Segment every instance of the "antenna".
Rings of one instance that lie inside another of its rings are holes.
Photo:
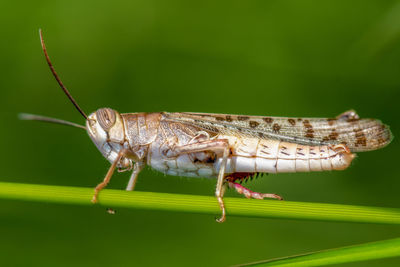
[[[79,106],[67,89],[64,85],[59,77],[56,72],[51,62],[47,52],[45,44],[43,38],[42,31],[43,30],[39,29],[39,32],[42,49],[44,53],[46,60],[53,75],[57,81],[61,88],[75,107],[87,121],[87,116]]]
[[[86,130],[86,128],[84,126],[67,121],[54,118],[37,115],[24,113],[21,113],[17,116],[22,120],[30,120],[46,122],[51,123],[59,124],[81,128]]]

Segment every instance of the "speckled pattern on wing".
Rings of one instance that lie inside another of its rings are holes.
[[[348,111],[334,118],[300,118],[278,117],[219,114],[195,113],[164,113],[165,118],[168,120],[194,125],[209,131],[230,135],[255,137],[263,139],[272,139],[305,145],[327,145],[344,144],[353,152],[357,152],[373,150],[381,148],[390,143],[392,136],[388,126],[375,119],[360,119],[354,111]]]

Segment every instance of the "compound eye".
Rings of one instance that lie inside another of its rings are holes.
[[[108,130],[115,124],[116,120],[116,116],[115,111],[109,108],[104,108],[96,111],[96,116],[99,123],[102,128],[107,131]]]

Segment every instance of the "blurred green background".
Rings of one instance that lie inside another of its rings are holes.
[[[353,107],[363,117],[377,117],[390,125],[395,137],[400,129],[400,1],[157,1],[80,1],[2,1],[0,13],[1,54],[0,105],[1,109],[0,156],[2,164],[0,181],[41,184],[93,187],[102,179],[109,166],[84,132],[78,129],[18,120],[17,113],[25,112],[47,115],[82,123],[82,118],[59,89],[46,64],[39,44],[38,29],[42,27],[50,56],[61,78],[84,110],[89,113],[100,107],[111,107],[121,112],[184,111],[258,115],[332,117]],[[227,217],[225,224],[215,223],[214,216],[121,209],[112,217],[100,207],[85,207],[0,200],[0,265],[5,266],[151,266],[225,266],[390,238],[399,237],[400,227],[396,226]],[[399,143],[397,138],[384,150],[360,154],[348,170],[340,172],[286,174],[264,176],[247,185],[256,191],[280,193],[287,200],[395,207],[400,207],[398,162]],[[146,168],[139,177],[137,190],[191,194],[214,195],[215,180],[167,176]],[[115,174],[109,187],[124,189],[130,174]],[[368,266],[400,266],[400,258],[368,262]],[[226,195],[241,197],[230,190]],[[365,263],[354,263],[350,266],[365,266]]]

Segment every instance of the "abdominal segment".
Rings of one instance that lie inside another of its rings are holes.
[[[278,140],[250,139],[237,139],[232,149],[231,154],[228,160],[226,168],[226,173],[252,173],[256,172],[267,173],[298,172],[322,171],[329,170],[341,170],[347,168],[350,164],[355,155],[350,152],[345,145],[334,145],[310,146],[284,142]],[[216,169],[222,160],[218,159]]]

